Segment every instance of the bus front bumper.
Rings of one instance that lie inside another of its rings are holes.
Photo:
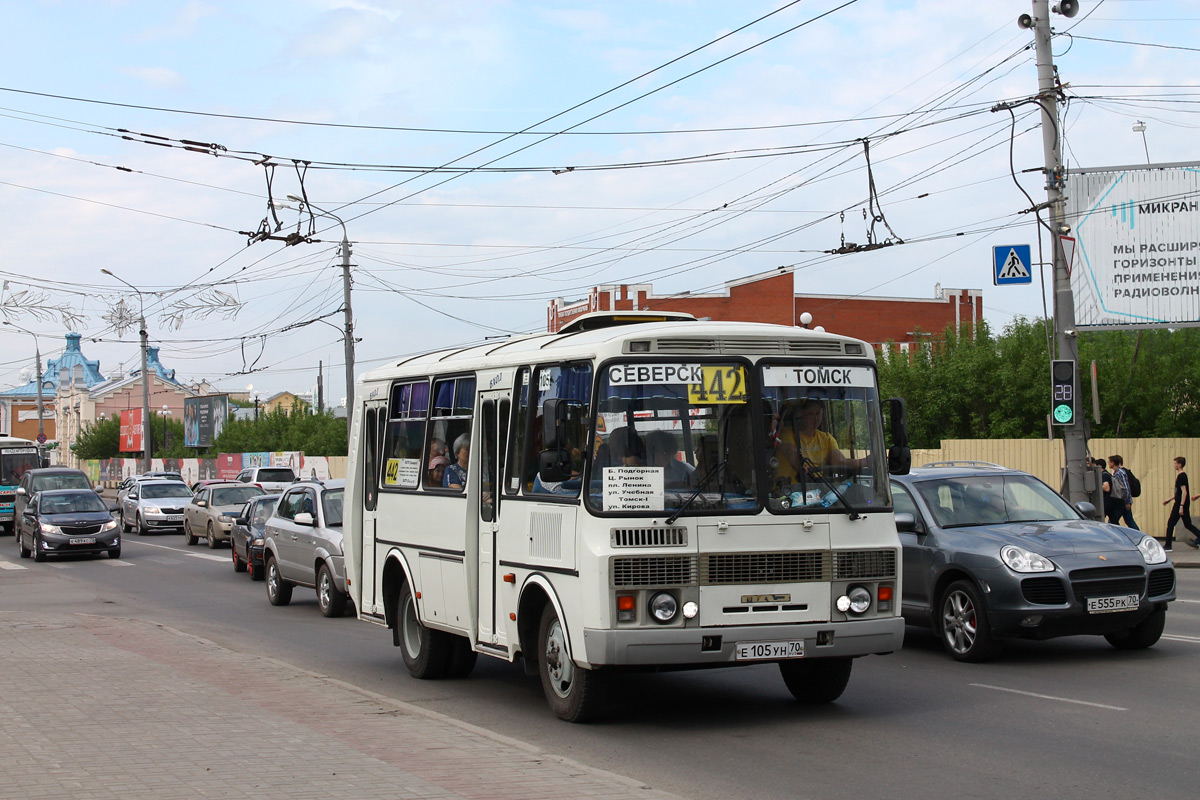
[[[676,666],[741,665],[777,660],[773,658],[743,659],[737,658],[738,644],[803,641],[803,658],[846,657],[891,653],[901,649],[905,624],[901,616],[874,619],[820,623],[697,628],[669,627],[620,630],[600,629],[585,629],[582,652],[577,648],[573,653],[574,659],[587,667],[610,666]]]

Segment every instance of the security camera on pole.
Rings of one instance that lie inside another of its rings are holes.
[[[1053,419],[1063,430],[1066,470],[1066,498],[1073,503],[1090,500],[1091,496],[1086,486],[1087,464],[1087,444],[1082,415],[1075,413],[1077,396],[1074,385],[1078,371],[1078,351],[1073,293],[1061,238],[1071,231],[1064,218],[1064,170],[1061,163],[1060,126],[1057,105],[1061,93],[1052,61],[1052,54],[1049,0],[1032,0],[1033,15],[1021,15],[1017,25],[1034,31],[1039,90],[1037,99],[1042,111],[1042,129],[1054,275],[1054,316],[1058,360],[1054,361],[1051,378],[1054,413]],[[1077,16],[1079,7],[1077,0],[1060,0],[1051,10],[1068,18]],[[1071,383],[1070,414],[1062,403],[1067,384]]]

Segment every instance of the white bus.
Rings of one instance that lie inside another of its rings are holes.
[[[344,545],[348,589],[360,618],[388,627],[410,673],[417,678],[465,677],[479,653],[523,664],[528,675],[540,675],[547,701],[560,719],[583,722],[602,709],[609,675],[624,669],[667,669],[777,662],[788,690],[801,702],[831,702],[844,691],[854,658],[900,649],[904,627],[899,611],[901,547],[894,522],[873,349],[857,339],[777,325],[699,321],[685,314],[603,314],[584,315],[560,331],[403,358],[365,374],[357,384],[347,481]],[[894,469],[907,472],[908,451],[900,400],[893,402]]]

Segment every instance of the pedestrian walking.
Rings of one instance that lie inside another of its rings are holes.
[[[1115,454],[1108,457],[1108,466],[1112,475],[1111,492],[1114,501],[1107,521],[1111,524],[1118,524],[1122,521],[1131,529],[1140,530],[1132,515],[1132,493],[1130,487],[1127,470],[1123,467],[1123,459],[1121,455]]]
[[[1171,551],[1172,547],[1174,529],[1177,523],[1182,521],[1185,528],[1192,533],[1193,537],[1192,541],[1187,543],[1194,548],[1200,546],[1200,532],[1191,521],[1189,504],[1190,488],[1187,474],[1183,471],[1187,461],[1183,456],[1179,456],[1174,459],[1174,466],[1177,474],[1175,484],[1173,497],[1163,502],[1163,505],[1174,502],[1167,525],[1164,550]]]
[[[1105,519],[1111,516],[1112,512],[1111,508],[1112,500],[1112,477],[1110,472],[1108,471],[1105,459],[1096,458],[1091,461],[1093,465],[1101,469],[1102,503],[1100,509],[1101,517]]]

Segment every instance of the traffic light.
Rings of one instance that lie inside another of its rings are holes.
[[[1077,390],[1076,381],[1076,363],[1072,360],[1053,360],[1051,365],[1052,381],[1052,398],[1051,415],[1052,423],[1056,425],[1070,425],[1075,423]]]

